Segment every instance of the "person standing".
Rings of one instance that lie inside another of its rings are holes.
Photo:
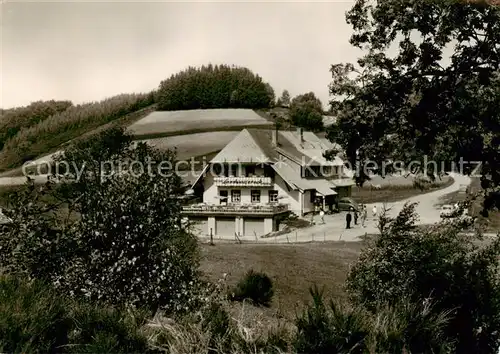
[[[372,209],[373,218],[376,218],[377,216],[377,207],[375,204]]]
[[[346,229],[350,229],[351,227],[352,216],[350,212],[350,210],[346,215]]]
[[[363,205],[361,212],[361,224],[364,229],[366,227],[365,224],[367,217],[367,210],[366,205]]]
[[[354,216],[354,224],[357,225],[358,223],[358,211],[356,209],[352,208],[352,209]]]
[[[322,207],[320,210],[320,217],[322,224],[326,224],[325,223],[324,217],[325,213]]]

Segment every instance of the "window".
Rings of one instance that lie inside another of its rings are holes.
[[[246,175],[247,177],[250,176],[255,175],[255,166],[251,165],[249,165],[245,167],[246,171]]]
[[[321,176],[320,175],[320,167],[318,166],[306,166],[304,169],[304,175],[307,179],[309,177],[313,178]]]
[[[226,205],[228,201],[228,191],[226,190],[221,190],[219,193],[220,200],[220,204],[222,204]]]
[[[278,202],[278,191],[276,190],[270,190],[269,193],[269,201],[270,203],[274,203]]]
[[[237,203],[241,202],[241,191],[239,190],[232,190],[231,193],[231,202],[233,203]]]
[[[254,203],[258,203],[260,202],[260,198],[261,194],[260,190],[251,190],[251,202]]]
[[[221,176],[223,174],[222,167],[220,164],[216,163],[214,164],[212,164],[212,170],[215,176]]]
[[[316,190],[311,190],[310,193],[310,201],[311,203],[315,203],[316,201]]]
[[[229,176],[233,176],[234,177],[238,176],[237,169],[238,171],[238,165],[234,164],[229,164],[228,167],[228,172]]]

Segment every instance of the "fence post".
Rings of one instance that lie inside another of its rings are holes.
[[[213,235],[212,228],[210,228],[210,245],[214,245],[213,239]]]
[[[324,232],[324,242],[326,242],[326,232]]]
[[[298,240],[297,239],[298,235],[297,234],[297,230],[295,233],[296,244]]]

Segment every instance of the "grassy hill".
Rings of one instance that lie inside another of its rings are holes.
[[[63,111],[54,114],[32,125],[23,127],[6,142],[4,148],[0,150],[0,177],[22,176],[21,166],[24,162],[47,158],[50,159],[50,155],[75,141],[97,133],[113,125],[128,127],[135,140],[147,142],[162,149],[176,149],[179,159],[195,158],[199,161],[210,159],[240,132],[244,127],[271,128],[274,124],[268,112],[263,110],[257,112],[250,109],[226,109],[167,111],[157,111],[157,105],[151,96],[131,95],[121,95],[100,102],[70,107]]]
[[[0,152],[0,173],[19,167],[26,162],[62,149],[64,145],[73,140],[96,132],[112,124],[118,124],[126,126],[135,120],[143,117],[155,109],[154,93],[146,94],[125,94],[112,97],[99,102],[70,106],[30,125],[23,126],[14,134],[6,140]]]

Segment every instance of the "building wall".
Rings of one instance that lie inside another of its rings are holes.
[[[346,197],[350,197],[352,194],[352,187],[338,187],[337,186],[336,191],[338,194],[338,198]]]
[[[305,191],[304,194],[304,205],[303,210],[304,214],[307,213],[311,212],[315,210],[315,207],[314,202],[311,202],[311,191]]]
[[[301,207],[300,192],[297,190],[291,190],[289,191],[283,179],[278,175],[276,175],[274,185],[274,189],[278,191],[278,196],[285,196],[285,199],[279,199],[279,203],[288,204],[291,211],[299,216],[301,212]]]
[[[203,180],[204,187],[203,200],[204,203],[213,204],[219,204],[219,200],[216,198],[218,195],[218,188],[214,183],[214,177],[211,173],[207,173]]]
[[[274,179],[274,183],[273,187],[262,188],[248,187],[222,187],[223,190],[228,190],[228,197],[230,202],[232,188],[233,189],[241,191],[241,204],[247,204],[251,203],[251,190],[258,189],[261,191],[261,203],[265,204],[269,203],[269,196],[268,191],[273,189],[278,191],[278,197],[284,196],[285,198],[277,200],[279,203],[288,204],[291,210],[299,216],[301,211],[300,196],[300,192],[296,190],[288,190],[284,181],[279,175],[276,175]],[[219,187],[214,182],[214,176],[208,173],[204,180],[204,187],[203,202],[210,204],[219,204],[220,200],[217,198],[219,194]],[[308,198],[305,202],[309,202]],[[256,169],[256,175],[258,172]]]
[[[277,223],[274,217],[254,217],[238,216],[234,217],[214,216],[205,217],[201,216],[189,216],[188,218],[191,223],[191,231],[195,236],[208,237],[211,231],[213,237],[233,238],[234,234],[238,235],[242,239],[259,237],[270,233],[277,230]]]

